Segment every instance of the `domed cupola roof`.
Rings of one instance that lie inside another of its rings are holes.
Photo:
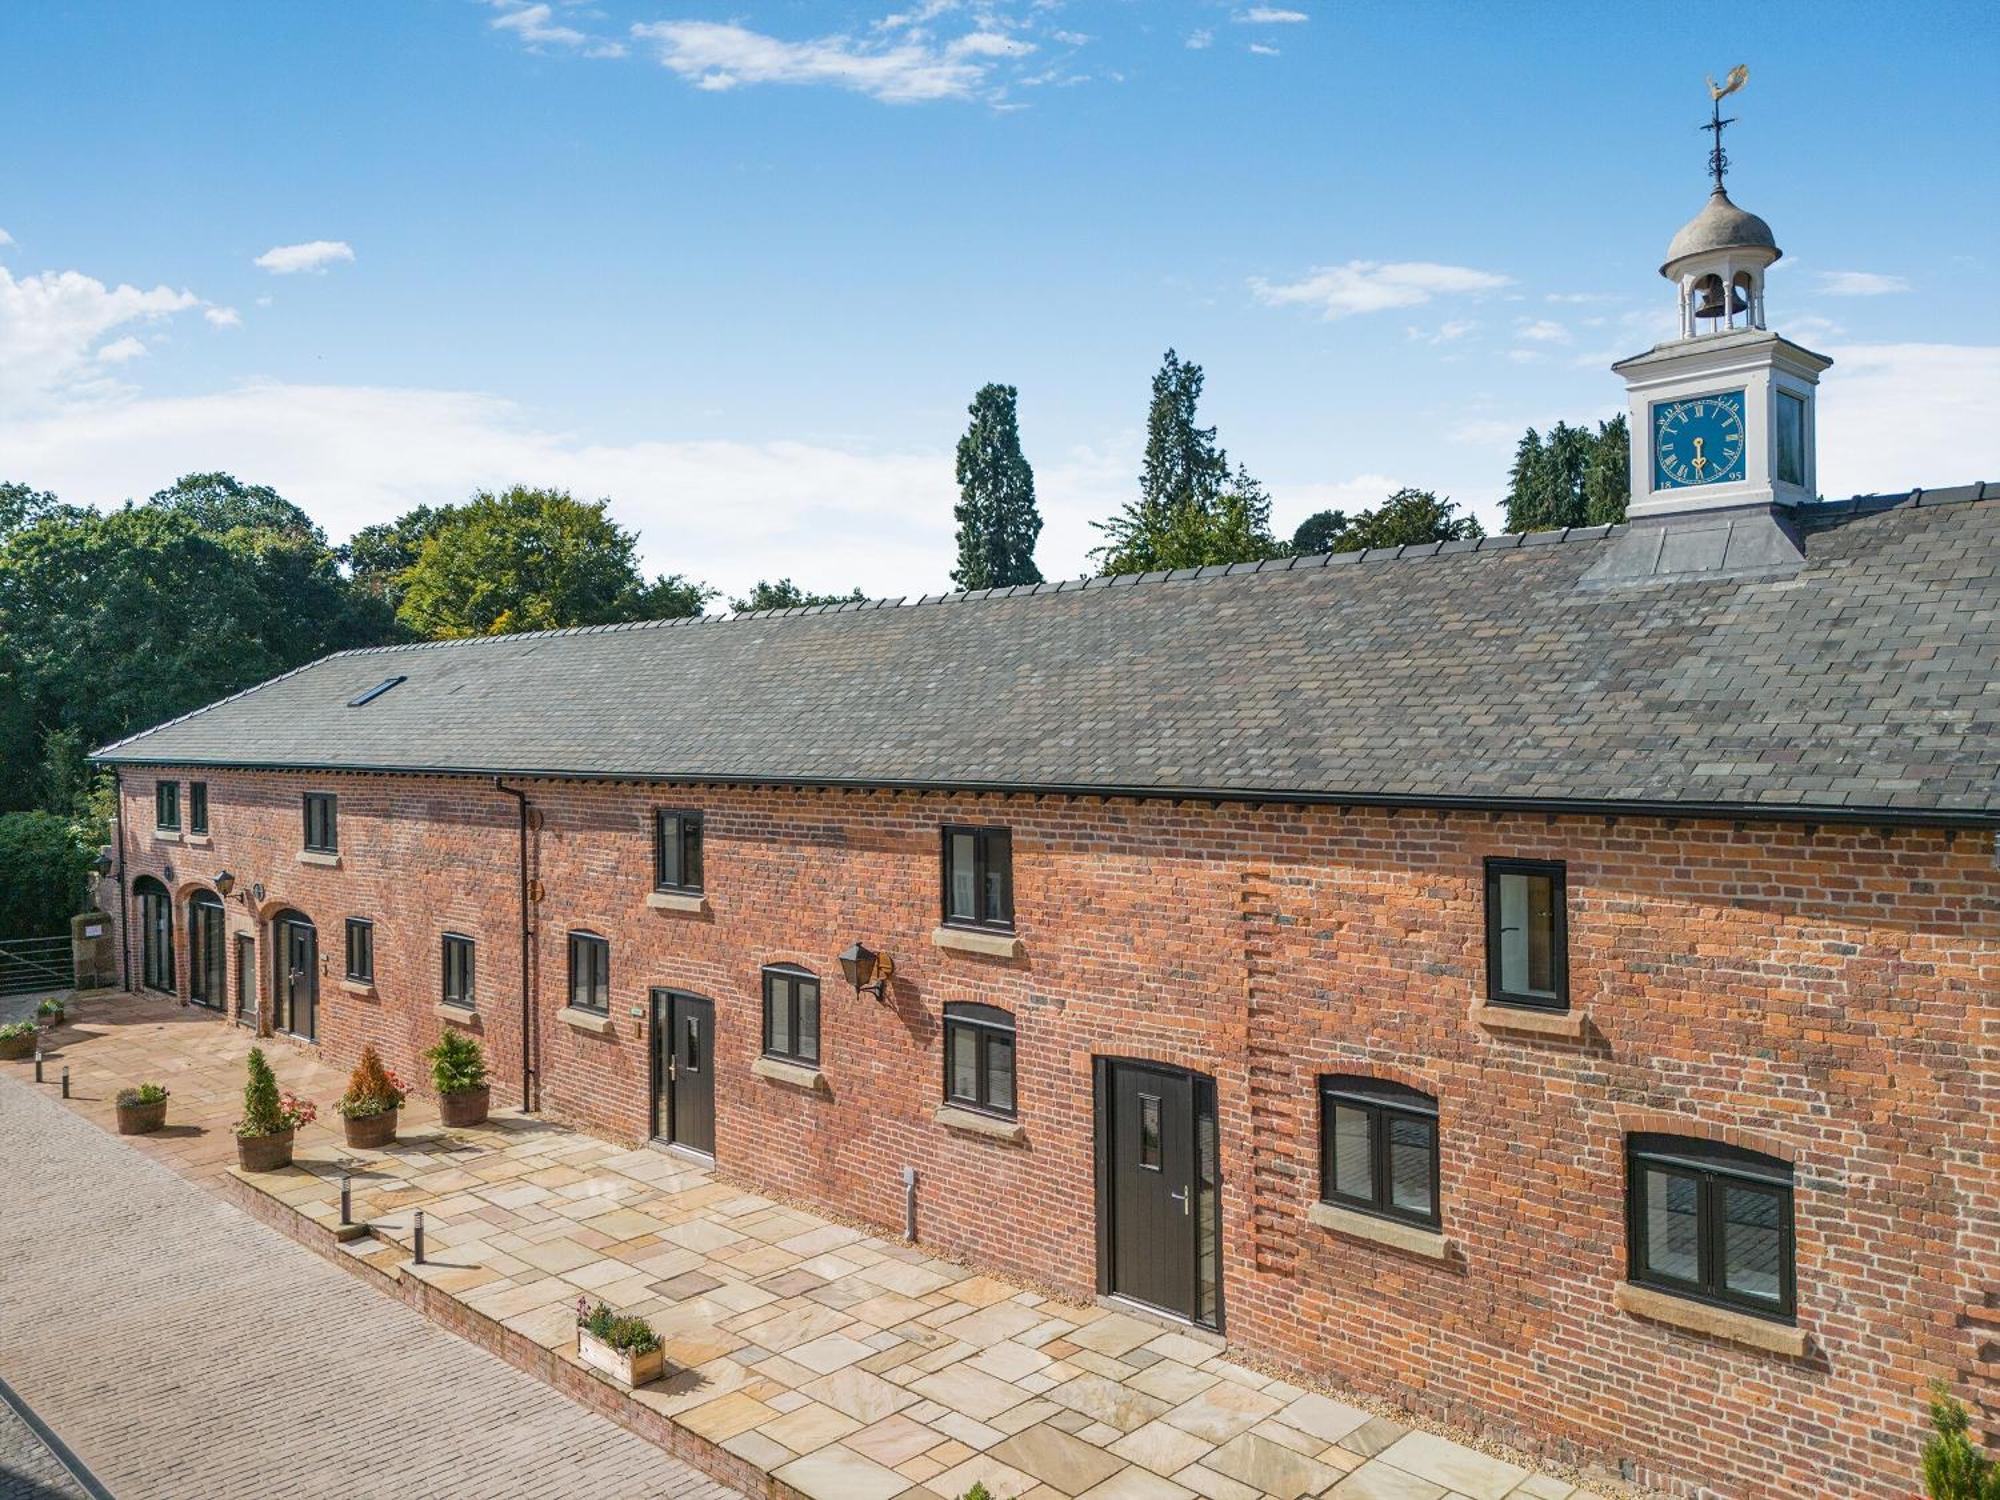
[[[1671,241],[1660,273],[1669,279],[1678,279],[1680,267],[1691,258],[1731,251],[1743,251],[1745,260],[1759,260],[1768,265],[1782,256],[1769,225],[1760,217],[1735,206],[1724,189],[1717,186],[1700,212],[1679,230]]]

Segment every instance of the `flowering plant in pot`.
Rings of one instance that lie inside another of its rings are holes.
[[[473,1126],[484,1122],[488,1114],[490,1095],[482,1049],[478,1041],[458,1031],[447,1029],[424,1055],[431,1065],[433,1084],[438,1095],[442,1122],[448,1126]]]
[[[30,1056],[34,1052],[37,1029],[34,1021],[26,1019],[0,1026],[0,1060],[19,1060]]]
[[[407,1088],[394,1074],[385,1069],[372,1043],[364,1046],[350,1078],[347,1090],[334,1107],[343,1118],[346,1141],[353,1148],[378,1148],[388,1145],[395,1137],[399,1110],[406,1097]]]
[[[62,1024],[66,1018],[66,1003],[63,998],[52,996],[42,1000],[37,1007],[36,1016],[52,1027]]]
[[[118,1134],[127,1135],[151,1133],[160,1129],[164,1124],[169,1091],[162,1086],[148,1082],[133,1088],[122,1089],[114,1096]]]
[[[644,1318],[617,1314],[600,1300],[593,1309],[583,1297],[577,1302],[578,1350],[581,1361],[635,1387],[659,1378],[664,1368],[664,1356],[659,1337]]]
[[[290,1165],[296,1128],[316,1119],[316,1105],[287,1092],[281,1093],[275,1076],[261,1049],[253,1047],[249,1055],[243,1117],[235,1126],[240,1167],[247,1171],[269,1171]]]

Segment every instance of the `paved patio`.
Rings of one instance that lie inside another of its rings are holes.
[[[442,1130],[428,1105],[406,1107],[397,1146],[385,1152],[348,1152],[331,1109],[345,1075],[282,1042],[266,1046],[284,1086],[318,1101],[323,1121],[300,1133],[294,1170],[241,1179],[316,1225],[337,1223],[339,1172],[353,1170],[354,1213],[375,1231],[346,1249],[390,1278],[414,1277],[573,1365],[575,1304],[584,1296],[648,1318],[663,1337],[670,1373],[631,1399],[813,1500],[955,1500],[978,1481],[998,1500],[1251,1500],[1329,1495],[1339,1500],[1599,1500],[1567,1481],[1244,1368],[1207,1341],[1116,1310],[1066,1304],[745,1190],[686,1160],[651,1149],[627,1150],[532,1117],[499,1113],[485,1128]],[[235,1174],[233,1137],[250,1037],[216,1017],[150,997],[86,998],[58,1037],[78,1110],[109,1127],[115,1089],[145,1078],[172,1089],[169,1131],[136,1143],[197,1181]],[[410,1227],[414,1209],[426,1213],[428,1265],[411,1264]]]

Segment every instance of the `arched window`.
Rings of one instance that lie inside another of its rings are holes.
[[[213,891],[196,891],[189,899],[188,918],[190,972],[190,997],[196,1004],[222,1011],[227,1005],[227,953],[223,901]]]
[[[1795,1311],[1793,1166],[1777,1158],[1707,1139],[1637,1132],[1628,1137],[1628,1275],[1633,1282],[1685,1296],[1787,1319]]]
[[[769,1057],[817,1068],[820,1058],[819,981],[808,971],[790,964],[768,965],[763,971],[763,1052]]]
[[[1322,1199],[1331,1204],[1434,1229],[1440,1227],[1438,1111],[1435,1097],[1395,1082],[1354,1075],[1329,1075],[1320,1078],[1321,1112]]]
[[[145,988],[171,993],[176,989],[173,944],[172,900],[165,886],[151,876],[141,876],[134,881],[133,888],[139,907],[139,930],[141,942],[141,982]]]
[[[948,1104],[1012,1118],[1016,1113],[1016,1028],[1013,1014],[987,1004],[954,1003],[944,1006],[944,1092]]]

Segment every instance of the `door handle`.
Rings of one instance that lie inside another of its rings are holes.
[[[1191,1215],[1190,1198],[1190,1191],[1186,1186],[1181,1189],[1170,1193],[1169,1197],[1179,1202],[1183,1209],[1184,1216]]]
[[[670,1081],[677,1080],[678,1072],[677,1059],[670,1058],[667,1067],[667,1075]]]

